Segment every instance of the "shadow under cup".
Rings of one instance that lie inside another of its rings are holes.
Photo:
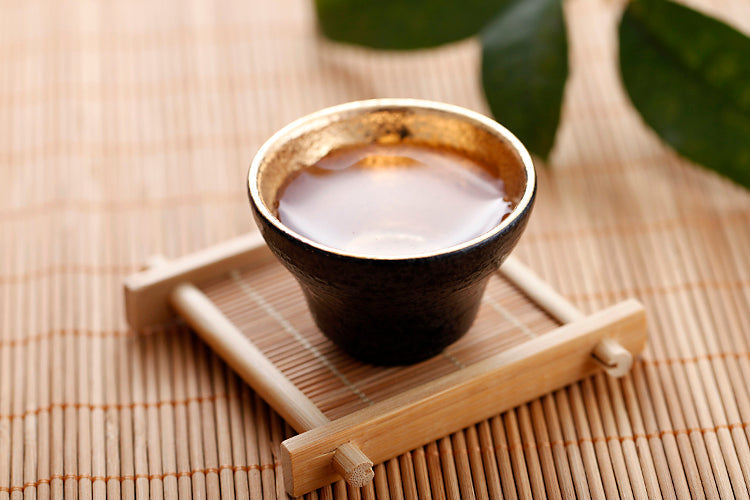
[[[351,103],[326,109],[293,122],[268,140],[254,158],[248,176],[248,188],[253,215],[270,249],[299,282],[315,322],[322,332],[348,354],[364,362],[382,365],[410,364],[434,356],[463,335],[474,321],[489,277],[513,249],[524,229],[533,204],[536,188],[534,168],[530,156],[520,142],[502,126],[481,115],[455,106],[410,99],[379,99]],[[514,205],[514,210],[493,229],[462,244],[430,253],[399,256],[384,256],[349,253],[311,240],[286,227],[277,216],[278,197],[291,175],[314,163],[341,146],[402,141],[456,150],[497,170]]]

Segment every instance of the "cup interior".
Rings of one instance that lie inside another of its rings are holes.
[[[374,143],[391,144],[401,142],[450,149],[494,170],[493,174],[504,180],[507,197],[513,202],[514,210],[499,225],[478,238],[485,238],[511,222],[530,202],[533,194],[535,179],[532,162],[526,150],[510,132],[495,122],[477,113],[453,106],[410,99],[381,99],[351,103],[327,109],[293,122],[269,139],[257,154],[249,171],[248,186],[251,198],[261,215],[278,228],[300,240],[317,247],[337,253],[345,253],[308,239],[294,232],[280,221],[277,210],[280,194],[288,181],[300,170],[314,164],[332,151],[345,146]]]

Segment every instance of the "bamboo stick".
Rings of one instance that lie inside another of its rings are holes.
[[[577,430],[579,434],[588,435],[591,440],[594,455],[589,457],[589,468],[599,470],[605,498],[619,497],[617,482],[600,416],[590,380],[584,380],[583,382],[570,388],[572,398],[574,416],[578,424]]]
[[[524,404],[515,409],[516,422],[518,434],[517,438],[518,456],[525,458],[525,467],[528,472],[532,494],[533,498],[540,498],[548,494],[545,490],[544,473],[542,469],[539,453],[539,447],[534,437],[528,404]],[[559,499],[559,488],[557,491],[553,490],[549,492],[549,496]]]
[[[489,494],[483,461],[483,457],[478,435],[477,430],[475,426],[469,426],[460,433],[465,438],[468,460],[470,467],[471,478],[477,499],[481,500],[485,500],[489,499]]]
[[[146,451],[148,485],[151,497],[160,500],[164,497],[164,473],[161,448],[158,396],[158,371],[156,357],[156,337],[164,334],[161,328],[150,335],[143,337],[140,351],[142,358],[142,367],[144,371],[144,393],[143,404],[145,408],[146,441],[145,445]]]
[[[230,462],[233,472],[233,476],[232,480],[237,498],[249,498],[250,493],[248,479],[248,473],[249,471],[245,446],[246,438],[243,427],[242,401],[240,391],[241,384],[236,374],[230,370],[227,370],[227,388],[229,412],[229,423],[231,439],[230,446],[232,456]]]
[[[513,500],[518,498],[509,450],[508,442],[502,419],[499,415],[491,417],[489,421],[494,443],[494,447],[499,468],[499,474],[502,484],[503,494],[506,499]],[[525,481],[526,477],[519,477],[518,481]]]
[[[285,423],[276,411],[271,411],[270,429],[272,461],[270,464],[270,469],[273,473],[275,478],[275,494],[277,498],[282,498],[287,495],[285,489],[285,482],[283,472],[278,459],[280,455],[280,446],[285,437],[283,434],[283,430]]]
[[[426,454],[424,447],[418,447],[411,453],[414,470],[418,498],[426,500],[432,500],[432,494],[430,486],[430,478]]]
[[[555,406],[555,395],[551,394],[547,394],[541,398],[542,413],[538,418],[549,432],[550,448],[550,452],[553,458],[553,464],[556,468],[557,478],[559,482],[560,492],[563,498],[571,498],[577,494],[573,484],[574,479],[571,475],[571,468],[568,457],[565,450],[564,439],[557,410]],[[586,497],[588,492],[578,496]]]
[[[11,500],[21,500],[23,493],[24,455],[23,451],[24,439],[23,397],[26,384],[26,380],[22,380],[16,383],[16,389],[13,393],[10,407],[10,411],[13,416],[10,420],[10,434],[11,439],[10,460],[10,496]],[[26,346],[22,345],[17,345],[12,348],[13,369],[13,373],[24,373],[24,361],[26,358]],[[19,326],[20,318],[15,322]]]
[[[599,375],[593,375],[593,398],[600,402],[600,412],[602,427],[616,479],[621,498],[645,498],[645,488],[641,488],[642,478],[629,476],[633,470],[631,458],[624,448],[624,442],[617,438],[618,434],[613,398],[611,398],[607,389],[607,381]]]
[[[204,498],[208,496],[208,489],[203,448],[203,431],[201,418],[202,400],[201,385],[199,381],[200,375],[200,366],[197,361],[202,357],[199,342],[185,327],[178,329],[179,334],[186,340],[180,344],[185,367],[185,386],[187,406],[187,416],[189,451],[190,455],[189,466],[193,498]]]
[[[250,498],[253,500],[258,500],[262,498],[263,491],[262,486],[260,464],[260,459],[258,455],[258,443],[257,430],[254,425],[256,415],[259,410],[254,406],[251,391],[247,385],[243,384],[241,390],[242,394],[243,426],[245,442],[246,462],[249,468],[247,473]]]
[[[174,406],[174,436],[175,458],[175,471],[177,475],[177,490],[179,498],[186,498],[192,494],[192,480],[189,443],[190,443],[187,405],[188,395],[186,380],[188,376],[185,370],[185,359],[181,340],[178,335],[183,332],[173,325],[167,338],[168,343],[167,348],[172,369],[172,375],[168,378],[171,382],[173,398],[181,403]]]
[[[411,452],[407,452],[398,457],[398,462],[405,500],[418,500],[419,498],[413,457]]]
[[[560,484],[552,452],[551,440],[548,433],[547,422],[544,416],[542,405],[543,397],[527,404],[526,406],[530,415],[529,419],[532,425],[530,438],[533,434],[533,439],[536,444],[537,452],[539,459],[545,487],[545,492],[548,498],[563,498],[560,488]]]
[[[601,476],[596,460],[596,455],[587,425],[581,423],[580,427],[587,435],[579,434],[571,407],[573,398],[568,396],[567,390],[563,389],[555,393],[555,402],[560,417],[565,447],[571,467],[577,498],[584,499],[591,498],[599,500],[605,497]]]
[[[145,369],[143,365],[143,338],[136,338],[130,347],[134,352],[130,360],[131,366],[130,378],[132,386],[132,421],[133,429],[132,433],[133,447],[133,464],[135,483],[135,494],[137,498],[144,498],[150,494],[148,462],[148,418],[145,405],[146,397],[143,376]]]
[[[375,465],[374,470],[374,477],[373,482],[376,495],[379,499],[382,498],[386,500],[390,500],[390,492],[386,467],[387,466],[383,463]]]
[[[628,377],[619,384],[613,384],[611,380],[607,380],[610,393],[615,393],[614,401],[615,413],[617,417],[617,426],[619,435],[631,438],[623,441],[622,447],[628,460],[628,469],[636,498],[644,496],[651,498],[661,498],[662,496],[654,469],[654,460],[651,454],[651,450],[646,441],[637,403],[632,396],[632,378]]]
[[[275,496],[276,481],[275,480],[275,472],[273,468],[274,458],[271,450],[270,421],[270,416],[271,410],[266,403],[257,392],[254,392],[254,400],[256,411],[256,425],[258,432],[258,455],[261,471],[261,479],[264,499],[269,499]]]
[[[429,442],[425,447],[425,456],[429,474],[431,493],[433,499],[445,500],[447,496],[445,489],[445,482],[443,479],[439,449],[437,441]]]
[[[232,466],[232,436],[229,428],[228,399],[229,395],[226,384],[224,365],[216,355],[211,354],[211,376],[213,389],[216,396],[213,402],[216,427],[217,467],[219,474],[220,485],[223,498],[234,500],[235,494]]]
[[[387,472],[388,482],[388,487],[390,498],[392,500],[404,500],[404,496],[403,485],[399,465],[398,458],[393,458],[386,461],[385,466]]]
[[[77,426],[77,443],[73,446],[77,449],[75,482],[78,489],[78,494],[83,498],[91,498],[93,494],[92,481],[91,414],[91,390],[89,383],[92,367],[91,356],[92,336],[82,335],[76,339],[78,345],[75,358],[79,365],[76,369],[78,375],[74,384],[76,408]],[[80,277],[72,287],[81,291],[79,300],[74,301],[75,306],[71,305],[75,312],[77,326],[91,329],[86,308],[91,308],[90,299],[86,293],[86,289]],[[75,247],[81,248],[77,241]],[[82,252],[86,257],[89,252]],[[95,376],[100,377],[99,372]]]
[[[0,320],[0,436],[11,436],[11,407],[12,369],[11,356],[12,346],[11,342],[14,337],[11,322],[11,315],[5,313]],[[0,442],[0,495],[3,500],[10,499],[11,439],[3,438]],[[12,251],[4,251],[0,257],[0,268],[4,274],[9,274],[13,268]],[[0,287],[0,299],[3,304],[11,304],[11,288],[4,283]],[[4,241],[10,241],[10,227],[4,224],[0,224],[0,235]]]
[[[469,460],[466,439],[463,431],[453,433],[450,437],[451,439],[452,451],[456,472],[457,481],[459,486],[460,497],[467,499],[474,499],[478,498],[473,482],[471,465]]]
[[[39,391],[40,381],[38,360],[44,347],[39,343],[28,342],[25,351],[26,356],[24,377],[26,380],[25,399],[23,403],[23,452],[21,457],[22,469],[22,478],[23,497],[34,500],[37,496],[37,488],[29,486],[38,484],[38,463],[39,430],[40,418],[37,411],[40,407],[40,396]],[[35,303],[34,310],[35,314],[25,320],[19,317],[21,324],[25,324],[25,328],[20,328],[16,331],[26,330],[30,332],[40,331],[39,326],[40,321],[35,315],[45,313],[43,301],[35,299],[38,295],[35,284],[28,287],[26,299],[27,303]],[[26,258],[28,267],[37,261],[38,248],[30,251]],[[0,333],[0,342],[3,337]],[[15,373],[21,373],[20,369]]]
[[[213,401],[218,397],[224,397],[224,394],[218,394],[213,391],[211,376],[211,369],[209,362],[213,353],[209,351],[206,345],[196,339],[195,346],[198,379],[200,422],[200,427],[202,431],[202,462],[205,469],[206,495],[210,498],[221,497],[221,487],[219,475],[219,468],[216,438],[216,425]]]
[[[518,494],[519,500],[527,500],[533,498],[533,479],[528,469],[524,455],[523,444],[517,416],[515,410],[511,410],[504,413],[502,418],[507,439],[507,444],[512,470],[512,475]]]
[[[176,417],[176,404],[169,404],[176,401],[172,379],[173,370],[169,348],[169,338],[173,336],[175,328],[171,326],[161,330],[154,340],[153,345],[157,387],[156,400],[155,406],[158,410],[158,424],[160,443],[161,472],[163,476],[162,484],[165,498],[177,498],[179,487],[178,481],[176,431],[175,427]],[[159,404],[166,401],[170,403]]]
[[[634,367],[633,374],[633,388],[641,408],[644,421],[644,433],[648,441],[654,461],[654,473],[658,482],[661,495],[665,499],[684,498],[691,494],[679,456],[675,439],[673,434],[665,433],[663,438],[659,439],[657,411],[648,392],[644,372],[643,364],[639,364]],[[676,455],[679,460],[670,461],[670,455]],[[672,472],[671,467],[677,469]]]
[[[347,500],[361,500],[362,498],[362,488],[355,488],[350,485],[347,484],[346,492],[346,496]]]
[[[320,499],[323,500],[333,500],[334,498],[333,489],[333,485],[328,485],[325,487],[320,489]]]
[[[347,490],[348,488],[346,482],[342,480],[333,483],[333,496],[336,498],[347,498]]]
[[[15,373],[24,373],[26,385],[24,391],[17,391],[22,395],[26,393],[24,402],[19,402],[19,408],[21,412],[17,414],[23,416],[18,419],[23,439],[19,442],[21,450],[18,457],[13,457],[18,461],[20,485],[24,497],[32,499],[36,497],[36,490],[26,485],[36,483],[37,475],[37,462],[38,418],[35,410],[38,406],[38,385],[37,376],[38,368],[36,364],[39,348],[37,343],[28,343],[25,347],[25,362],[21,362],[23,366],[19,366]],[[35,330],[33,320],[28,320],[27,328],[31,331]],[[21,497],[21,491],[10,496]]]
[[[494,451],[495,447],[493,441],[489,420],[485,420],[477,424],[479,444],[482,455],[482,460],[484,464],[485,477],[487,485],[488,497],[494,500],[502,500],[503,496],[499,468]]]
[[[117,338],[118,389],[121,408],[119,412],[119,434],[120,466],[119,471],[121,479],[120,489],[123,498],[130,500],[135,499],[135,470],[133,424],[132,385],[130,356],[133,349],[132,340],[125,337]]]
[[[63,486],[66,497],[74,498],[79,494],[78,481],[77,446],[79,429],[77,420],[76,399],[76,386],[75,382],[77,369],[78,337],[69,336],[65,339],[65,355],[63,380],[69,381],[62,389],[65,406],[63,410],[63,421],[64,425],[62,434],[63,442]]]
[[[52,365],[50,355],[52,340],[48,339],[39,343],[39,355],[35,362],[40,366],[48,367],[39,374],[39,391],[38,404],[40,409],[38,413],[37,439],[38,447],[37,453],[38,459],[34,480],[37,484],[36,491],[37,498],[46,500],[51,497],[50,484],[51,471],[50,470],[52,449],[51,432],[51,408],[50,389],[51,385],[50,378]],[[50,331],[49,321],[50,316],[48,298],[41,294],[41,317],[39,327],[40,331]]]
[[[458,477],[456,470],[455,458],[450,436],[446,436],[438,440],[438,447],[443,479],[445,485],[446,497],[449,500],[456,500],[460,499],[461,493]]]

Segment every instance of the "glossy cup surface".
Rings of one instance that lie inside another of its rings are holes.
[[[409,364],[434,356],[463,335],[474,321],[489,277],[513,249],[525,227],[533,205],[536,188],[536,178],[531,158],[521,143],[507,130],[487,117],[455,106],[412,99],[378,99],[350,103],[323,110],[295,121],[271,137],[256,154],[248,173],[248,189],[253,216],[270,249],[299,282],[315,322],[322,332],[346,352],[361,361],[383,365]],[[407,140],[462,151],[497,169],[516,205],[510,215],[488,232],[461,244],[430,253],[389,256],[348,253],[311,240],[286,227],[275,214],[275,205],[280,188],[292,173],[316,162],[332,150],[347,145],[384,141]]]

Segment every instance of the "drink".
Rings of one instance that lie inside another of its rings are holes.
[[[314,241],[345,252],[385,257],[418,255],[437,251],[461,244],[485,233],[497,225],[512,211],[513,205],[507,198],[503,180],[494,175],[491,168],[453,150],[417,143],[402,142],[390,144],[359,144],[336,149],[314,164],[292,175],[279,194],[277,213],[281,222],[294,231]]]

